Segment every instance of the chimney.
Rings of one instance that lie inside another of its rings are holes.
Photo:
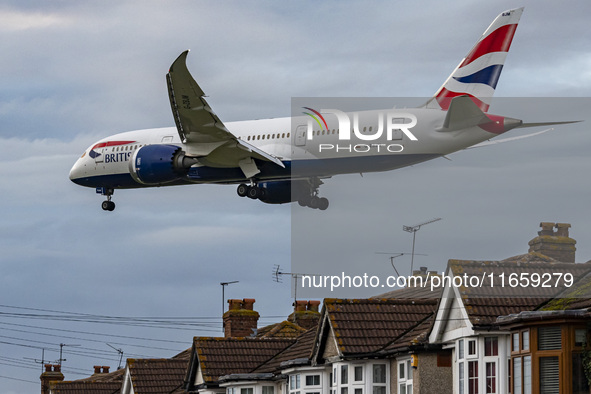
[[[41,394],[49,394],[50,386],[50,382],[60,382],[64,380],[64,376],[61,372],[61,366],[59,365],[45,364],[45,371],[41,374],[40,378],[41,382]]]
[[[414,270],[411,276],[417,279],[411,279],[407,280],[407,288],[424,287],[428,287],[428,285],[425,285],[425,281],[429,280],[428,284],[435,276],[442,276],[436,271],[428,271],[428,267],[421,266],[419,270]]]
[[[567,223],[562,223],[542,222],[539,226],[543,229],[538,232],[538,236],[529,241],[529,248],[528,252],[536,252],[555,259],[561,262],[575,263],[576,241],[569,237],[569,229],[571,225]]]
[[[293,305],[294,307],[294,312],[288,317],[288,321],[298,325],[305,329],[309,329],[317,326],[320,316],[319,309],[320,301],[303,301],[295,301]]]
[[[259,313],[252,309],[256,299],[245,299],[241,300],[233,299],[228,299],[229,310],[223,314],[224,333],[225,337],[246,337],[254,335],[256,332]]]

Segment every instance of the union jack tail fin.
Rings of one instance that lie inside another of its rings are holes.
[[[426,104],[426,108],[440,108],[444,110],[448,109],[453,98],[457,96],[468,95],[482,111],[487,112],[515,32],[524,8],[520,8],[506,11],[500,14],[496,18],[480,38],[468,54],[460,63],[436,93]]]

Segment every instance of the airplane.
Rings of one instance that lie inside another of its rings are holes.
[[[130,131],[110,136],[91,144],[73,166],[68,177],[77,185],[95,188],[97,193],[106,196],[101,209],[112,212],[116,206],[111,197],[116,189],[124,189],[209,183],[218,184],[237,184],[237,195],[273,204],[297,202],[302,206],[323,210],[328,209],[328,199],[319,195],[319,188],[325,179],[341,174],[389,171],[441,157],[479,144],[515,128],[570,123],[564,122],[525,123],[521,120],[487,113],[523,9],[519,8],[500,13],[435,94],[422,107],[400,110],[390,109],[350,112],[302,107],[302,115],[280,118],[222,123],[205,99],[205,94],[189,72],[186,63],[188,51],[183,52],[172,64],[166,77],[171,108],[176,127]]]

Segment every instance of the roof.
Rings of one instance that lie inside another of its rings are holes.
[[[221,376],[239,373],[250,373],[258,367],[295,342],[295,340],[290,338],[228,338],[194,337],[194,348],[197,355],[203,378],[206,383],[210,383],[217,382]]]
[[[266,326],[259,329],[257,331],[256,337],[290,338],[294,339],[306,331],[306,329],[300,326],[289,321],[282,321],[282,322]]]
[[[69,394],[116,394],[120,393],[121,386],[121,382],[108,382],[86,381],[64,381],[62,382],[53,382],[51,385],[51,392],[58,394],[66,393]]]
[[[59,393],[76,394],[115,394],[120,392],[125,369],[121,369],[116,371],[104,374],[95,374],[87,378],[74,381],[51,382],[52,392],[57,394]]]
[[[287,363],[298,361],[296,362],[301,362],[305,360],[305,363],[309,363],[311,357],[317,329],[313,328],[308,330],[299,336],[294,343],[276,355],[265,363],[256,368],[253,372],[258,373],[265,373],[278,372],[283,368],[285,368]]]
[[[372,298],[380,299],[391,298],[404,299],[402,298],[411,299],[432,298],[437,299],[441,297],[442,289],[440,288],[431,289],[430,285],[427,285],[425,281],[425,286],[407,287],[398,289],[378,295]]]
[[[134,393],[138,394],[149,393],[169,393],[182,386],[186,375],[188,360],[178,359],[128,359],[127,364],[131,377]]]
[[[566,289],[563,281],[556,286],[557,274],[569,274],[576,278],[584,277],[591,269],[591,264],[584,264],[564,263],[552,261],[531,261],[521,262],[520,258],[512,258],[504,261],[476,261],[450,260],[448,266],[452,275],[466,278],[477,278],[480,283],[476,285],[461,286],[457,288],[471,323],[475,326],[482,325],[489,325],[495,322],[498,316],[507,315],[535,309],[555,297]],[[539,280],[536,285],[522,286],[521,278],[534,278],[550,278],[543,287]]]
[[[375,352],[383,350],[400,338],[404,337],[411,331],[415,330],[415,336],[419,335],[421,329],[428,330],[429,325],[420,325],[426,320],[433,317],[436,309],[437,299],[324,299],[324,311],[331,325],[340,353],[344,357]]]

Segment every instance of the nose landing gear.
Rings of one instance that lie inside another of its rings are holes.
[[[107,200],[102,202],[101,207],[104,211],[113,211],[115,208],[115,202],[111,201],[113,193],[114,193],[114,189],[99,187],[96,190],[97,194],[100,194],[106,196]]]

